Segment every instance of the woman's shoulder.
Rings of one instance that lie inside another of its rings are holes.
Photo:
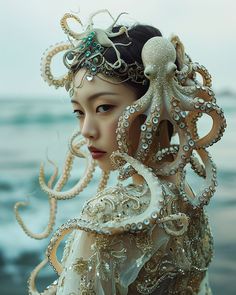
[[[103,190],[98,193],[95,197],[87,201],[84,206],[81,213],[81,218],[91,219],[94,222],[101,222],[103,223],[111,221],[119,221],[143,213],[148,206],[150,199],[150,191],[146,183],[140,185],[130,184],[126,186],[121,185],[117,185]]]

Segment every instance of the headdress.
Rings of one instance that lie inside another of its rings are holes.
[[[188,228],[188,218],[186,214],[179,211],[176,193],[183,204],[197,210],[207,204],[215,191],[216,183],[216,167],[209,153],[206,148],[217,142],[222,136],[226,126],[225,118],[222,110],[216,103],[215,95],[211,88],[211,77],[206,69],[198,64],[193,62],[185,52],[183,45],[176,35],[168,39],[161,37],[153,37],[146,42],[142,51],[145,78],[149,80],[149,88],[145,94],[125,109],[119,119],[117,133],[118,151],[114,152],[112,156],[114,164],[120,171],[119,179],[125,179],[136,172],[144,178],[150,190],[150,200],[144,209],[123,218],[117,215],[115,202],[117,191],[119,196],[128,198],[118,204],[125,204],[128,199],[140,203],[136,196],[130,195],[126,188],[120,183],[114,188],[106,188],[109,173],[103,172],[97,195],[85,204],[81,217],[70,220],[59,228],[52,238],[44,260],[31,275],[30,282],[31,290],[35,290],[34,280],[38,271],[49,261],[59,274],[62,269],[61,264],[57,261],[56,252],[58,246],[65,235],[75,229],[79,229],[100,234],[109,235],[126,232],[137,232],[150,229],[155,224],[161,224],[166,232],[173,236],[182,235]],[[43,75],[48,83],[57,87],[69,85],[71,72],[59,79],[53,78],[50,68],[51,59],[58,52],[65,50],[64,62],[69,69],[86,66],[92,75],[97,72],[116,72],[122,68],[122,61],[114,45],[109,38],[112,26],[105,31],[92,28],[92,18],[96,13],[90,17],[90,24],[82,35],[69,30],[66,20],[71,17],[80,22],[78,18],[69,14],[65,15],[61,23],[67,35],[80,42],[74,46],[72,43],[58,45],[46,54],[43,60]],[[62,175],[53,187],[57,170],[46,185],[43,166],[40,169],[40,184],[43,191],[48,194],[50,205],[50,220],[44,233],[36,235],[32,233],[27,229],[18,213],[18,207],[25,204],[19,202],[15,208],[17,219],[25,232],[30,236],[37,239],[45,238],[51,233],[55,219],[57,200],[62,200],[74,198],[87,186],[91,179],[96,164],[90,156],[79,149],[85,144],[84,138],[76,142],[80,132],[76,131],[71,138],[67,157]],[[83,178],[72,188],[62,193],[63,186],[67,183],[75,156],[88,158],[88,164]],[[133,121],[141,114],[146,114],[146,119],[141,128],[141,133],[138,147],[135,155],[129,155],[129,129]],[[191,196],[185,191],[185,183],[186,165],[189,163],[196,174],[204,179],[203,189]],[[159,146],[158,128],[165,119],[173,125],[175,132],[179,138],[179,142],[175,144],[170,143],[164,148]],[[212,118],[212,129],[204,136],[199,135],[197,122],[204,113]],[[117,61],[112,64],[103,59],[103,49],[105,45],[113,47],[117,54]],[[171,176],[178,172],[180,176],[179,183],[175,184],[166,181],[161,181],[159,176]],[[110,218],[108,221],[101,218],[106,215],[107,206]],[[195,78],[198,73],[203,78],[201,83]],[[117,34],[123,34],[127,30],[123,27]],[[92,218],[87,218],[92,211],[96,216]],[[167,161],[167,155],[172,155],[172,161]],[[139,75],[129,75],[128,77],[142,77]],[[136,210],[140,206],[133,206]]]
[[[111,26],[104,30],[93,27],[93,17],[98,14],[104,12],[110,13],[106,10],[100,10],[90,16],[88,25],[86,29],[83,33],[79,34],[73,31],[68,27],[67,20],[72,18],[82,25],[81,21],[76,15],[66,13],[61,20],[61,27],[67,35],[70,43],[57,44],[45,52],[43,57],[41,70],[44,80],[50,85],[54,85],[56,88],[64,86],[70,91],[70,95],[73,96],[72,75],[81,68],[86,68],[89,73],[87,77],[88,80],[92,80],[94,75],[101,73],[108,77],[112,77],[116,78],[118,84],[129,80],[135,83],[142,84],[146,84],[148,81],[144,74],[144,70],[143,65],[135,61],[135,62],[128,64],[121,58],[120,53],[116,46],[129,46],[131,42],[125,44],[117,43],[113,43],[112,38],[125,34],[126,34],[129,41],[128,28],[124,26],[120,26],[118,32],[113,32],[114,27],[122,13],[114,20]],[[66,75],[60,78],[55,78],[52,73],[51,68],[51,61],[54,56],[61,51],[65,51],[63,59],[65,65],[69,71]],[[110,48],[113,48],[116,56],[116,61],[113,63],[106,60],[105,55],[106,51]]]

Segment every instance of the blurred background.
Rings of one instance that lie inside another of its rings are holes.
[[[61,169],[65,159],[68,139],[76,127],[77,123],[73,115],[68,95],[64,89],[56,90],[47,86],[40,77],[40,58],[47,47],[61,41],[66,41],[66,37],[60,26],[60,20],[65,12],[79,13],[85,26],[89,14],[99,9],[108,8],[114,17],[125,11],[130,14],[121,18],[125,24],[136,22],[153,25],[159,28],[164,36],[168,37],[172,34],[177,34],[185,45],[186,51],[194,61],[204,65],[213,76],[213,86],[219,105],[224,109],[228,126],[222,140],[209,149],[218,168],[218,189],[207,209],[215,241],[215,253],[209,273],[213,294],[219,295],[223,294],[228,295],[235,294],[236,284],[236,200],[235,193],[236,173],[235,169],[236,119],[236,88],[235,79],[236,57],[236,23],[235,16],[236,2],[232,0],[191,0],[154,0],[142,1],[128,0],[113,1],[105,0],[96,1],[54,0],[10,0],[1,2],[0,19],[1,52],[0,59],[0,260],[0,295],[27,294],[26,281],[31,271],[43,257],[48,240],[36,241],[26,236],[16,222],[13,212],[13,206],[16,201],[30,200],[30,207],[21,211],[24,220],[33,232],[41,232],[46,225],[49,212],[47,198],[40,190],[38,182],[39,165],[42,160],[46,163],[47,154]],[[59,203],[57,226],[71,217],[77,217],[85,199],[93,194],[95,185],[82,193],[79,199]],[[49,266],[41,273],[38,287],[47,285],[56,277]],[[74,185],[83,172],[83,163],[76,162],[68,186]],[[107,27],[110,23],[110,17],[104,14],[95,19],[99,26]],[[53,62],[56,75],[64,74],[64,69],[60,57]],[[50,176],[54,169],[47,163],[46,168],[46,176]],[[100,177],[96,170],[95,181]],[[209,124],[203,121],[203,126]]]

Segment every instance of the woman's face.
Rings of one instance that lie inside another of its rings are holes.
[[[86,69],[80,69],[75,76],[74,81],[75,89],[75,93],[72,100],[73,109],[79,121],[81,134],[87,139],[87,145],[94,159],[96,159],[99,166],[102,170],[107,171],[112,170],[112,167],[110,157],[113,151],[118,150],[118,145],[116,139],[116,132],[119,117],[127,106],[133,103],[138,98],[134,89],[123,83],[116,85],[100,79],[99,77],[95,76],[91,82],[86,79]],[[134,152],[137,148],[139,137],[141,124],[138,119],[133,123],[130,132],[130,138],[132,149]],[[102,74],[98,74],[102,78]],[[76,88],[79,84],[80,88]]]

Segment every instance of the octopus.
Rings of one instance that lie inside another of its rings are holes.
[[[155,37],[148,40],[144,46],[142,52],[142,57],[145,68],[144,73],[150,82],[149,88],[145,95],[126,108],[119,120],[117,132],[117,139],[120,153],[128,153],[128,136],[129,128],[133,121],[141,114],[146,114],[146,119],[144,123],[141,127],[141,134],[138,148],[134,157],[141,162],[146,162],[148,166],[155,166],[155,175],[174,175],[178,171],[182,173],[182,185],[184,182],[185,173],[184,168],[189,161],[194,171],[200,176],[204,178],[204,189],[195,195],[194,200],[186,194],[182,186],[181,194],[185,200],[191,203],[194,207],[201,206],[208,203],[215,190],[216,183],[216,167],[206,149],[219,140],[222,136],[226,126],[226,121],[222,110],[216,103],[214,94],[210,87],[211,83],[210,76],[206,69],[198,64],[192,63],[184,53],[182,59],[185,63],[182,70],[178,71],[175,63],[177,50],[175,49],[176,39],[180,44],[180,40],[175,36],[170,40],[160,37]],[[157,132],[159,125],[163,120],[168,120],[172,124],[179,139],[179,145],[171,145],[162,149],[158,149]],[[212,118],[212,126],[210,131],[205,136],[200,137],[198,133],[197,122],[204,113]],[[187,82],[194,76],[198,73],[203,77],[203,86],[198,81],[191,84]],[[123,170],[122,175],[123,179],[132,174],[132,167],[128,167]],[[168,162],[160,163],[169,154],[174,154],[174,161]],[[203,166],[193,152],[194,150],[202,161]]]
[[[142,176],[150,189],[150,201],[146,209],[140,214],[119,220],[111,220],[104,222],[94,222],[93,220],[84,218],[83,214],[78,218],[71,219],[61,226],[53,235],[47,248],[45,258],[35,269],[30,276],[29,283],[30,293],[36,295],[40,294],[35,287],[35,279],[39,271],[49,262],[59,275],[62,271],[62,265],[57,259],[57,249],[64,237],[74,230],[81,230],[103,235],[114,235],[129,232],[136,233],[148,229],[157,224],[162,225],[166,232],[173,236],[183,235],[188,227],[188,217],[185,213],[177,212],[172,212],[171,206],[165,208],[166,216],[162,215],[164,199],[167,187],[160,181],[159,176],[175,175],[178,171],[181,175],[180,195],[186,203],[190,204],[195,208],[207,205],[214,192],[216,185],[216,167],[209,153],[206,148],[218,141],[222,136],[226,126],[225,118],[222,110],[216,103],[215,97],[211,87],[211,77],[204,67],[192,62],[190,58],[185,54],[183,45],[176,35],[171,38],[155,37],[148,40],[142,49],[142,59],[144,66],[144,74],[150,83],[147,92],[139,99],[125,109],[119,119],[117,133],[118,150],[112,153],[112,160],[115,167],[120,170],[120,180],[127,178],[135,172]],[[54,186],[58,171],[56,165],[51,161],[55,168],[55,172],[46,184],[43,164],[40,168],[39,181],[41,188],[48,196],[50,208],[49,223],[42,234],[34,234],[27,228],[19,214],[18,209],[22,206],[26,206],[26,202],[18,202],[15,207],[15,213],[19,223],[28,236],[38,239],[46,238],[52,231],[55,221],[57,201],[70,199],[76,197],[91,181],[96,164],[91,157],[80,149],[87,143],[83,138],[77,141],[81,135],[77,129],[69,141],[69,149],[62,174]],[[81,38],[94,31],[101,45],[105,47],[113,47],[117,54],[117,61],[111,65],[114,69],[120,66],[121,62],[119,53],[109,37],[127,32],[123,26],[118,33],[112,33],[112,28],[117,21],[119,16],[107,30],[93,29],[93,18],[97,13],[91,16],[85,33],[78,34],[69,28],[67,22],[67,18],[73,18],[82,24],[79,18],[68,13],[61,19],[61,26],[68,37],[80,42]],[[60,78],[55,78],[50,70],[52,57],[60,51],[68,50],[72,53],[76,46],[70,39],[70,43],[58,44],[45,53],[42,64],[42,75],[47,83],[56,87],[66,86],[70,81],[70,72]],[[204,188],[192,198],[185,190],[185,166],[190,163],[194,171],[204,179]],[[164,148],[159,148],[157,132],[160,124],[165,119],[172,124],[179,139],[179,144],[171,144]],[[145,114],[146,118],[141,128],[141,133],[138,147],[134,156],[129,155],[128,143],[129,129],[133,121],[141,114]],[[62,191],[69,178],[75,156],[85,158],[87,163],[84,175],[75,186],[66,191]],[[212,119],[212,128],[206,135],[199,137],[197,123],[203,114],[209,115]],[[114,188],[106,188],[109,172],[103,172],[97,193],[103,191],[103,198],[111,198]],[[167,155],[172,155],[174,159],[170,162],[165,160]],[[169,192],[170,203],[177,197]],[[203,83],[199,82],[196,78],[197,73],[202,77]],[[121,184],[116,188],[125,192],[125,187]],[[176,222],[179,226],[175,227],[169,225]],[[179,62],[179,70],[176,65],[176,58]],[[96,195],[90,202],[98,198]]]

